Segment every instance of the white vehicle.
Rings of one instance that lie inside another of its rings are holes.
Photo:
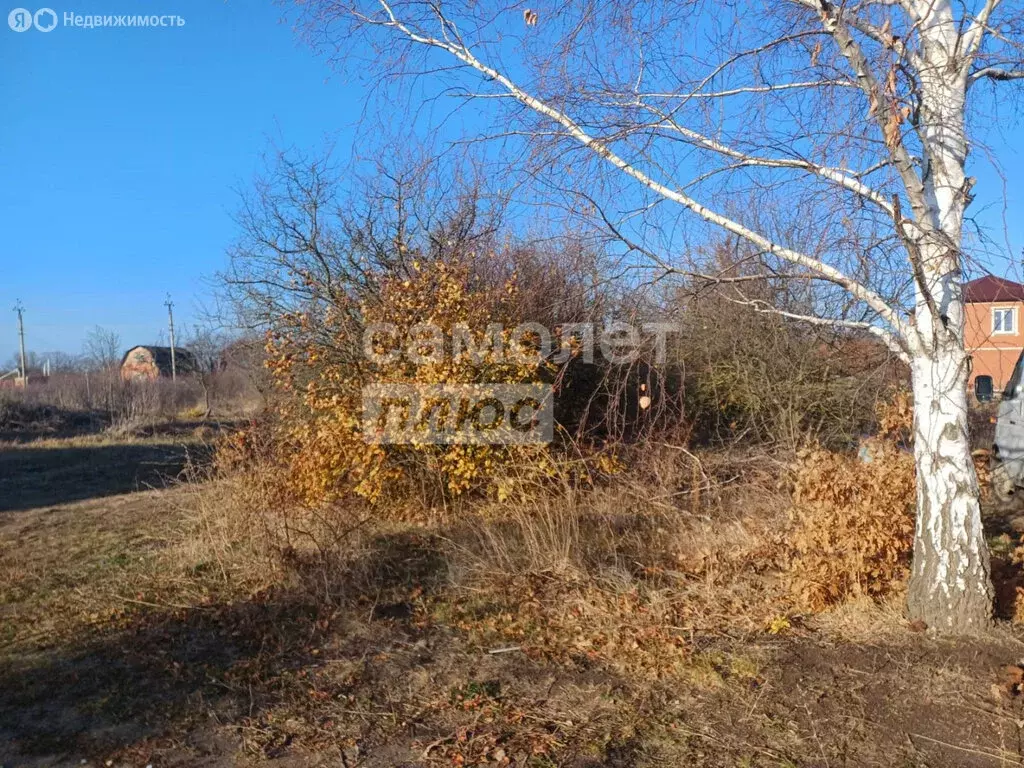
[[[992,449],[992,463],[991,484],[993,493],[997,500],[1007,503],[1020,496],[1024,496],[1020,491],[1024,488],[1024,387],[1021,382],[1024,371],[1024,352],[1016,364],[998,405],[994,443]]]

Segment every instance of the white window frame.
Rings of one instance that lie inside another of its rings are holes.
[[[992,335],[1017,335],[1018,331],[1017,319],[1017,307],[992,307]],[[1002,329],[997,331],[996,324],[996,319],[997,313],[1002,314],[1005,318],[1005,313],[1009,314],[1012,326],[1010,330]]]

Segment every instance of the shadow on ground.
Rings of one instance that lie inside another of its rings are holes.
[[[288,594],[268,595],[266,602],[250,602],[143,615],[125,631],[88,640],[79,647],[54,650],[7,665],[0,674],[0,764],[24,765],[31,760],[72,765],[87,757],[97,757],[128,744],[164,734],[172,721],[204,720],[209,707],[227,721],[252,712],[260,704],[251,683],[280,672],[301,643],[315,640],[316,609]]]
[[[0,451],[0,512],[37,508],[163,486],[169,478],[175,478],[187,463],[189,449],[184,445],[167,442],[76,446],[18,447]]]
[[[295,576],[292,587],[269,590],[244,601],[174,609],[145,609],[135,614],[127,628],[90,637],[73,646],[51,649],[0,663],[0,765],[77,765],[86,758],[102,758],[134,745],[144,762],[163,751],[168,737],[175,745],[172,756],[164,755],[161,764],[194,765],[220,751],[227,765],[240,747],[237,735],[226,748],[215,749],[196,734],[213,724],[244,723],[250,746],[264,757],[275,757],[287,750],[291,736],[262,715],[267,708],[284,697],[297,696],[299,704],[308,700],[309,676],[326,663],[318,655],[329,637],[335,637],[333,661],[364,659],[391,647],[409,648],[428,630],[412,626],[408,605],[388,596],[409,594],[408,583],[429,584],[440,581],[444,564],[432,543],[420,536],[382,537],[364,560],[357,563],[359,589],[343,579],[330,587],[361,620],[359,631],[347,627],[339,602],[311,592],[305,578],[321,568],[292,559]],[[406,675],[408,666],[392,664],[388,674]],[[336,683],[343,690],[348,677]]]

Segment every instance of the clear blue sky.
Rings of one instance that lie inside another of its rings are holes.
[[[59,26],[51,32],[14,32],[0,21],[0,253],[0,364],[16,350],[14,300],[24,302],[28,347],[34,350],[79,352],[85,334],[96,324],[120,333],[124,346],[155,341],[166,330],[165,293],[173,296],[179,326],[189,326],[212,291],[206,280],[225,264],[225,251],[237,233],[231,216],[238,203],[237,190],[248,188],[270,145],[310,150],[335,142],[340,159],[347,157],[366,93],[360,85],[347,82],[297,39],[278,6],[266,1],[170,0],[157,6],[124,0],[81,2],[73,8],[51,5],[58,14],[178,14],[186,20],[184,27],[83,29]],[[982,133],[1008,174],[1007,227],[1013,254],[1024,242],[1019,202],[1024,185],[1024,162],[1018,148],[1022,134],[1015,110],[1008,103]],[[997,243],[1004,242],[1002,181],[985,165],[975,162],[978,198],[971,212],[980,217]],[[1004,263],[993,268],[1023,277]]]
[[[237,190],[249,186],[269,145],[315,148],[333,139],[346,148],[361,108],[362,90],[345,85],[281,20],[281,9],[266,2],[171,0],[160,5],[112,0],[74,5],[77,14],[176,13],[187,20],[183,28],[57,28],[46,34],[33,30],[17,34],[0,20],[0,230],[0,362],[5,362],[17,347],[13,303],[20,298],[25,306],[27,344],[32,350],[78,352],[86,332],[96,324],[120,332],[124,345],[153,342],[166,327],[165,293],[171,292],[181,326],[193,321],[198,303],[211,293],[204,279],[224,265],[224,252],[236,233],[232,215],[238,203]],[[62,18],[65,7],[51,5]]]

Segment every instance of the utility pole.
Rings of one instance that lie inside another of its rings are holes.
[[[19,299],[13,310],[17,313],[18,318],[20,357],[20,376],[22,386],[27,386],[27,380],[26,359],[24,335],[23,318],[24,308]]]
[[[171,363],[172,381],[176,381],[176,358],[175,343],[173,313],[173,303],[168,292],[165,304],[168,310],[170,347]]]

